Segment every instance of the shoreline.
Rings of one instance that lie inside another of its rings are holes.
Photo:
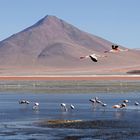
[[[140,80],[140,75],[43,75],[41,76],[37,75],[33,76],[35,75],[31,75],[29,76],[0,76],[0,81],[4,81],[2,80],[7,81],[31,81],[35,80],[40,81],[62,81],[65,80],[63,81],[67,80],[65,81],[79,80],[77,81],[84,80],[94,80],[92,81],[101,80]]]

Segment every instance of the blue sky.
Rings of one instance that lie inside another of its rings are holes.
[[[124,46],[130,48],[140,48],[140,7],[139,9],[140,4],[140,0],[0,0],[0,41],[8,37],[13,34],[18,32],[32,25],[42,18],[47,15],[54,15],[77,27],[82,30],[101,37],[110,41]]]

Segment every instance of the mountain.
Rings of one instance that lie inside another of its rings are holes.
[[[110,70],[115,69],[136,67],[140,65],[139,59],[140,61],[140,51],[135,50],[131,50],[128,52],[116,54],[109,54],[105,59],[100,59],[98,63],[94,63],[89,60],[80,60],[79,57],[90,54],[94,52],[98,54],[103,54],[105,51],[110,49],[113,43],[102,38],[88,33],[83,31],[64,21],[54,16],[45,16],[45,17],[33,25],[20,32],[15,34],[4,40],[0,42],[0,67],[10,67],[14,68],[19,67],[33,67],[37,69],[41,67],[49,68],[49,70],[60,69],[90,70],[97,69],[94,71],[100,71],[101,69]]]

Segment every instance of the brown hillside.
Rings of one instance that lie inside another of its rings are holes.
[[[104,54],[104,50],[110,50],[112,43],[104,39],[88,33],[84,32],[62,20],[54,16],[47,16],[42,19],[32,26],[20,32],[15,34],[8,38],[0,42],[0,63],[1,67],[10,67],[15,68],[17,67],[28,68],[32,67],[36,69],[43,68],[49,68],[50,71],[60,69],[63,71],[71,69],[81,71],[91,71],[95,70],[95,73],[102,70],[111,71],[121,71],[122,69],[127,72],[127,69],[131,69],[139,67],[140,63],[140,51],[131,50],[128,52],[123,52],[116,54],[110,54],[105,58],[99,59],[98,63],[93,63],[90,59],[84,60],[79,59],[80,56],[87,55],[91,53]]]

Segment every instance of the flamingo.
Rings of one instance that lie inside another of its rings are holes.
[[[68,110],[65,103],[61,103],[61,109],[65,111],[69,111]]]
[[[74,110],[75,108],[75,106],[71,104],[70,107],[71,110]]]
[[[99,97],[95,97],[95,99],[96,103],[100,104],[102,107],[106,107],[108,105],[97,98]]]
[[[94,104],[96,103],[96,100],[94,99],[89,99],[90,102]]]
[[[96,106],[96,100],[92,98],[93,99],[89,99],[89,100],[92,104],[95,110]]]
[[[100,104],[102,105],[104,103],[102,101],[98,99],[98,97],[93,98],[95,99],[91,98],[93,99],[89,99],[90,102],[94,104],[97,104],[95,103]]]
[[[93,62],[97,62],[98,61],[98,57],[108,57],[104,55],[91,54],[86,56],[81,56],[80,59],[90,58]]]
[[[117,105],[113,105],[112,108],[120,109],[122,107],[120,105],[116,104]]]
[[[112,49],[108,51],[103,52],[106,53],[110,53],[108,52],[114,53],[126,51],[128,51],[128,49],[120,49],[118,45],[112,45]]]
[[[28,104],[31,103],[27,100],[21,100],[20,99],[19,104]]]
[[[95,97],[95,99],[96,103],[101,104],[103,104],[101,100],[100,101],[98,97]]]
[[[33,110],[38,110],[39,108],[39,104],[40,103],[36,102],[33,107]]]
[[[112,106],[112,108],[121,109],[121,108],[125,108],[127,106],[126,103],[121,103],[123,104],[117,104]]]
[[[94,105],[92,106],[96,107],[96,104],[98,104],[102,106],[102,107],[106,107],[108,105],[100,100],[98,99],[100,98],[96,97],[93,99],[94,98],[88,100]]]
[[[128,105],[126,103],[122,103],[120,106],[120,108],[124,108]]]
[[[101,107],[106,107],[108,105],[105,103],[100,104],[103,106]]]
[[[125,99],[127,100],[123,100],[123,103],[129,103],[129,100]]]
[[[137,106],[139,105],[139,102],[135,101],[134,105]]]

